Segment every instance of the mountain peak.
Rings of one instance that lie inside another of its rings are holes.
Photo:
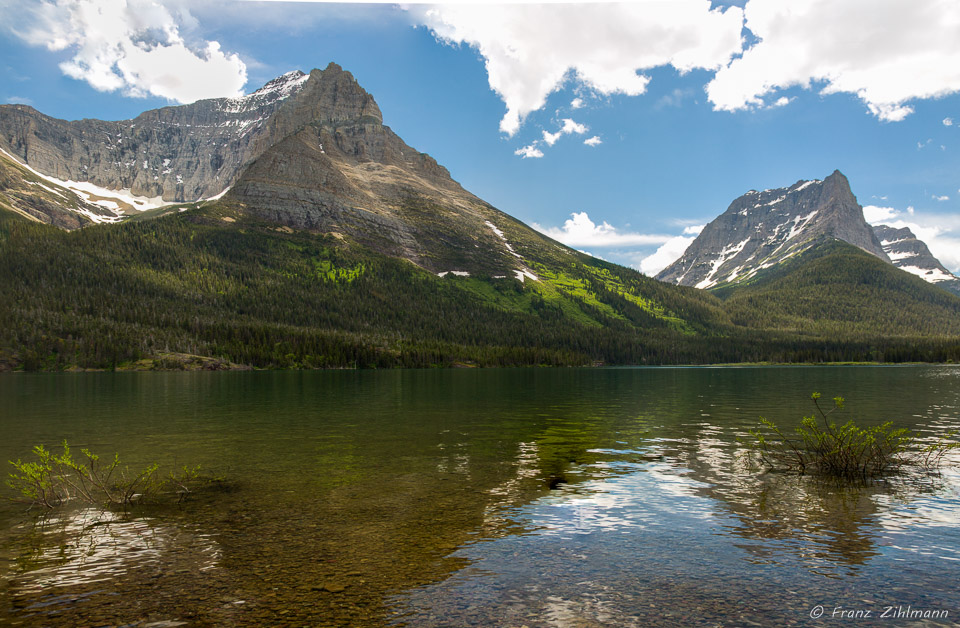
[[[657,279],[705,289],[750,278],[760,271],[801,252],[823,238],[834,238],[848,242],[882,259],[887,260],[879,241],[863,217],[862,210],[851,190],[847,178],[837,170],[823,180],[801,180],[789,187],[748,192],[732,202],[723,214],[706,226],[680,259],[660,273]]]
[[[298,96],[296,106],[288,107],[289,113],[303,124],[315,121],[331,123],[368,118],[382,125],[383,119],[382,114],[372,95],[363,89],[350,72],[343,70],[340,65],[330,62],[324,70],[314,69],[304,77],[303,89]]]
[[[241,97],[200,100],[192,104],[149,110],[132,120],[112,121],[90,120],[71,121],[57,120],[22,105],[0,105],[0,148],[19,161],[56,180],[88,183],[107,190],[119,190],[133,196],[165,202],[189,202],[218,196],[237,181],[244,168],[277,142],[311,124],[332,128],[355,123],[382,125],[382,115],[373,97],[337,64],[331,63],[323,70],[285,72],[251,93]]]

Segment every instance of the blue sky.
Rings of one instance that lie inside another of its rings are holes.
[[[686,0],[583,4],[413,5],[215,0],[0,0],[0,103],[25,103],[55,117],[125,119],[151,108],[253,91],[280,73],[340,63],[377,99],[387,124],[411,145],[437,158],[470,192],[581,250],[652,273],[679,255],[698,230],[747,190],[786,186],[800,179],[824,178],[837,168],[846,174],[870,221],[911,227],[952,271],[960,271],[960,4],[953,0],[754,0],[733,3]]]

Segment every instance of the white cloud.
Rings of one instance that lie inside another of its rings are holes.
[[[708,97],[716,109],[733,111],[762,105],[764,97],[781,89],[796,86],[807,88],[819,85],[821,94],[850,93],[861,99],[873,115],[884,121],[899,121],[914,111],[906,102],[914,99],[935,98],[960,91],[960,4],[953,0],[916,0],[906,3],[901,0],[797,0],[749,0],[744,9],[747,28],[760,40],[740,57],[718,71],[707,87]]]
[[[237,54],[222,51],[218,42],[205,40],[188,42],[181,33],[181,27],[191,28],[197,25],[185,4],[173,12],[160,0],[45,0],[32,4],[0,0],[0,6],[11,29],[27,43],[54,51],[70,51],[74,56],[60,65],[61,71],[72,78],[85,81],[99,91],[123,91],[126,95],[138,97],[152,95],[183,103],[205,98],[239,95],[247,79],[246,66]]]
[[[770,107],[781,107],[785,106],[790,103],[792,99],[784,96],[777,99]]]
[[[867,222],[873,225],[884,224],[896,228],[908,227],[921,241],[925,242],[933,255],[953,273],[960,273],[960,214],[947,214],[917,211],[910,205],[904,212],[890,207],[865,206],[863,211]]]
[[[32,105],[33,101],[29,98],[16,96],[13,96],[8,98],[6,102],[9,104],[13,104]]]
[[[875,225],[878,224],[885,224],[885,220],[892,220],[898,214],[897,210],[891,207],[883,207],[868,205],[863,207],[863,211],[864,217],[867,223]]]
[[[578,97],[573,99],[570,104],[570,107],[575,110],[583,107],[584,103],[582,99]]]
[[[668,241],[671,236],[620,231],[605,221],[598,225],[589,216],[587,212],[571,213],[571,218],[565,221],[563,227],[544,227],[536,223],[532,223],[533,228],[571,247],[622,247],[660,245]]]
[[[954,122],[951,118],[948,117],[943,119],[942,124],[945,126],[951,126],[955,123]]]
[[[545,154],[536,147],[536,141],[532,144],[518,149],[513,153],[525,159],[530,158],[542,158]]]
[[[950,197],[946,195],[932,195],[932,198],[937,201],[943,202],[944,201],[949,201]]]
[[[563,126],[561,130],[563,134],[582,134],[586,133],[588,129],[585,125],[578,123],[571,119],[563,119]]]
[[[645,92],[650,78],[637,72],[669,65],[682,72],[698,69],[717,70],[741,50],[742,10],[736,7],[711,10],[710,0],[647,0],[643,2],[579,4],[464,4],[412,5],[408,9],[442,41],[454,45],[463,43],[474,47],[485,59],[490,87],[504,100],[507,111],[500,125],[500,130],[511,136],[515,134],[528,114],[543,107],[549,94],[560,88],[569,79],[602,94],[620,93],[638,95]]]
[[[592,137],[585,139],[583,143],[589,146],[597,146],[603,143],[599,136],[592,136]]]
[[[641,259],[636,267],[643,273],[649,276],[654,276],[681,257],[688,247],[695,239],[697,235],[676,236],[671,238],[657,249],[654,253]],[[702,226],[695,228],[697,234],[702,228]],[[689,233],[687,228],[683,233]]]
[[[563,135],[562,130],[555,133],[550,133],[546,131],[543,131],[543,140],[547,145],[551,146]]]
[[[562,120],[562,127],[554,133],[546,131],[542,131],[542,139],[536,140],[529,145],[516,150],[515,154],[527,158],[531,157],[536,158],[543,157],[543,153],[538,147],[539,144],[544,143],[548,146],[553,146],[562,135],[573,134],[583,134],[588,131],[588,127],[568,118]]]

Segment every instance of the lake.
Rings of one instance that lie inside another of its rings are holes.
[[[42,514],[8,502],[0,503],[0,624],[11,625],[488,626],[815,625],[846,620],[860,625],[953,625],[960,616],[960,470],[948,465],[939,476],[915,475],[854,487],[747,468],[740,440],[762,415],[790,428],[812,409],[810,392],[847,398],[846,416],[868,424],[890,419],[927,439],[960,426],[960,366],[813,367],[546,369],[286,372],[13,374],[0,376],[0,460],[27,459],[34,444],[68,442],[140,467],[156,461],[165,469],[198,464],[228,481],[222,491],[195,496],[180,505],[108,513],[73,505]]]

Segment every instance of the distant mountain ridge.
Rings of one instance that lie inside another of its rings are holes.
[[[705,289],[748,279],[763,269],[771,267],[809,248],[821,237],[837,237],[883,259],[888,259],[878,239],[863,217],[862,209],[851,192],[847,179],[838,170],[824,180],[800,181],[787,188],[771,189],[760,192],[752,190],[733,201],[726,211],[706,226],[679,259],[656,276],[663,281]]]
[[[892,267],[842,175],[743,196],[700,237],[719,254],[679,271],[700,286],[747,276],[750,281],[724,293],[671,285],[568,248],[465,191],[435,159],[409,146],[386,125],[375,99],[345,70],[332,63],[325,70],[286,74],[249,96],[145,112],[121,139],[90,131],[120,124],[94,121],[65,123],[11,107],[0,110],[0,136],[8,138],[0,161],[0,369],[136,368],[203,368],[229,364],[271,368],[337,368],[458,365],[639,364],[849,360],[960,361],[960,299]],[[103,163],[115,151],[135,150],[186,168],[200,158],[208,161],[195,180],[176,181],[173,198],[134,196],[156,192],[163,176],[145,167],[128,181],[129,162]],[[72,168],[96,162],[100,178],[78,181]],[[836,233],[859,243],[869,254],[836,239]],[[225,156],[216,169],[208,160],[212,155]]]
[[[954,277],[909,230],[893,230],[888,227],[872,227],[865,221],[862,208],[851,191],[848,180],[838,170],[823,180],[799,181],[792,186],[758,192],[753,189],[732,202],[726,211],[705,227],[680,258],[657,275],[659,280],[705,289],[741,284],[824,241],[841,240],[941,287],[954,291]]]
[[[905,271],[918,276],[927,281],[960,295],[960,279],[948,270],[938,259],[934,257],[925,243],[917,238],[915,234],[907,227],[897,228],[885,225],[875,225],[874,230],[890,260],[897,267]]]

